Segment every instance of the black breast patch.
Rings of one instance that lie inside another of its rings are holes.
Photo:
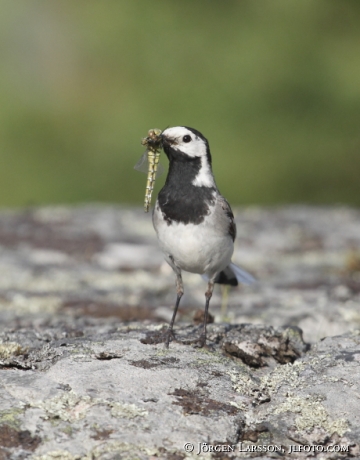
[[[201,157],[190,157],[168,146],[163,148],[168,157],[170,162],[168,175],[164,186],[158,196],[158,200],[159,206],[164,218],[169,226],[173,221],[175,222],[199,224],[204,221],[205,217],[210,214],[210,209],[215,203],[215,187],[194,186],[192,183],[198,174],[201,168]]]
[[[186,224],[199,224],[203,222],[206,216],[210,214],[211,210],[210,208],[215,204],[214,187],[200,187],[187,185],[186,189],[182,189],[180,186],[170,190],[167,186],[164,187],[159,194],[158,199],[159,206],[165,220],[170,226],[172,222],[180,222]]]

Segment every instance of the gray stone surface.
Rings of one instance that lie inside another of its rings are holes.
[[[360,211],[355,209],[295,207],[272,209],[249,208],[237,210],[238,238],[234,261],[253,273],[259,281],[253,286],[230,289],[226,314],[220,310],[221,288],[216,289],[210,309],[216,320],[209,327],[209,344],[205,350],[193,347],[200,328],[193,321],[194,312],[203,308],[205,284],[200,276],[188,274],[184,275],[185,293],[175,330],[177,340],[166,351],[161,342],[165,325],[171,316],[174,297],[174,275],[162,261],[149,215],[131,208],[87,206],[71,208],[60,207],[0,212],[0,459],[55,459],[240,458],[339,458],[360,457]],[[288,453],[291,445],[320,446],[317,451]],[[265,452],[261,446],[281,446],[282,452]],[[184,451],[185,442],[194,444],[194,453]],[[343,445],[347,452],[332,452],[334,446]],[[208,452],[214,445],[223,452]],[[200,443],[204,443],[201,454],[197,455]]]

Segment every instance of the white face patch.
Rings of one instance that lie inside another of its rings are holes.
[[[199,157],[206,156],[206,144],[203,139],[197,136],[191,131],[184,127],[179,126],[166,129],[163,133],[164,136],[174,140],[176,143],[172,147],[173,149],[178,150],[187,155],[191,157]],[[188,140],[187,136],[190,136],[191,140],[187,142],[185,141]]]
[[[180,126],[168,128],[162,132],[164,136],[174,140],[175,142],[172,146],[173,149],[183,153],[193,158],[197,157],[201,157],[201,169],[193,181],[192,184],[196,186],[213,187],[215,186],[214,178],[212,172],[207,156],[207,146],[205,141],[190,130],[185,127]]]

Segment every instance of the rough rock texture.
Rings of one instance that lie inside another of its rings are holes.
[[[194,346],[200,331],[198,310],[203,308],[205,284],[198,275],[184,274],[185,292],[175,329],[176,339],[167,351],[161,342],[166,323],[170,318],[175,294],[173,273],[162,262],[149,215],[130,208],[88,206],[75,208],[44,208],[0,213],[0,459],[89,459],[206,458],[360,458],[360,211],[356,209],[291,207],[271,210],[254,208],[237,210],[238,238],[234,261],[253,273],[260,281],[255,285],[230,290],[226,314],[220,310],[221,288],[217,288],[211,304],[215,322],[209,326],[208,348],[199,349]]]

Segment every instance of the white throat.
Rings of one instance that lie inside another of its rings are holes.
[[[201,166],[200,170],[195,178],[192,183],[194,186],[205,187],[215,187],[215,183],[213,175],[209,164],[206,157],[202,155],[201,160]]]

